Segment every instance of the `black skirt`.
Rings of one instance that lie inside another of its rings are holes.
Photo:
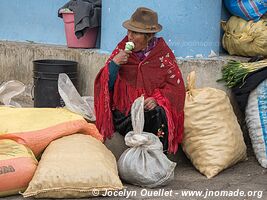
[[[167,153],[168,145],[168,130],[166,114],[163,108],[157,105],[154,109],[150,110],[145,110],[144,115],[145,120],[144,129],[145,132],[149,132],[154,134],[158,136],[163,145],[163,149],[164,153]],[[133,130],[131,118],[131,114],[130,114],[126,116],[118,110],[114,110],[113,113],[113,118],[115,129],[118,132],[122,135],[125,136],[128,132]]]

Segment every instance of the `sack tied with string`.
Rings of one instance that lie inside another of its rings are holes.
[[[144,122],[144,97],[142,96],[135,100],[131,108],[131,115],[132,121],[133,131],[128,132],[125,137],[126,145],[130,147],[122,154],[118,162],[119,176],[125,181],[132,184],[144,187],[154,188],[155,187],[166,185],[173,179],[174,175],[174,171],[176,163],[170,161],[167,157],[163,152],[163,148],[162,144],[157,136],[152,133],[143,132]]]

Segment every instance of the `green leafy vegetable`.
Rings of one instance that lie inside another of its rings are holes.
[[[244,81],[248,74],[255,71],[265,67],[267,67],[267,60],[262,60],[257,62],[247,63],[242,63],[238,61],[234,60],[230,60],[222,69],[222,78],[216,81],[225,81],[228,88],[231,88],[236,86],[241,83],[243,83],[242,86],[244,83]]]

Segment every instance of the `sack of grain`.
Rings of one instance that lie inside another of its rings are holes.
[[[125,141],[126,145],[130,147],[120,156],[118,163],[119,173],[121,178],[127,182],[139,186],[152,188],[167,185],[174,177],[174,170],[177,164],[171,161],[167,157],[163,152],[163,146],[159,139],[155,134],[143,131],[144,125],[144,97],[142,96],[135,100],[131,108],[131,117],[132,121],[133,131],[128,132],[125,137]]]
[[[222,43],[224,48],[228,51],[230,55],[247,56],[255,56],[260,55],[267,56],[267,19],[263,18],[256,23],[252,21],[247,21],[241,18],[233,16],[226,22],[222,22],[222,27],[225,32],[223,36]]]
[[[24,191],[27,187],[32,178],[37,167],[38,163],[33,154],[31,150],[25,146],[12,140],[4,139],[0,141],[0,197],[16,194]]]
[[[108,190],[118,190],[124,188],[118,176],[116,160],[112,153],[98,140],[91,136],[80,134],[75,134],[68,136],[53,141],[46,149],[43,154],[33,178],[23,196],[25,197],[46,198],[79,198],[100,195]]]
[[[246,113],[246,122],[251,140],[253,149],[255,154],[258,161],[261,165],[262,167],[267,168],[267,78],[266,80],[259,84],[256,89],[255,89],[250,93],[247,105],[245,115]]]
[[[228,97],[224,91],[213,88],[207,88],[195,89],[195,74],[193,71],[188,78],[188,90],[186,94],[185,107],[185,125],[184,138],[182,144],[183,150],[196,168],[203,174],[209,178],[213,177],[223,170],[246,158],[246,146],[244,142],[243,135]]]
[[[90,123],[87,123],[85,119],[81,116],[65,109],[61,108],[18,108],[0,107],[0,139],[11,139],[26,145],[32,150],[36,157],[39,157],[41,153],[51,141],[61,137],[79,132],[90,135],[102,141],[103,140],[95,125]]]

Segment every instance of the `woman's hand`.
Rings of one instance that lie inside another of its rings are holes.
[[[124,50],[120,51],[116,56],[114,56],[113,60],[117,65],[126,64],[128,61],[128,59],[130,55],[130,53],[133,53],[130,51],[122,51]]]
[[[153,97],[149,97],[145,99],[144,102],[144,109],[148,110],[152,110],[153,109],[158,105],[156,101]]]

